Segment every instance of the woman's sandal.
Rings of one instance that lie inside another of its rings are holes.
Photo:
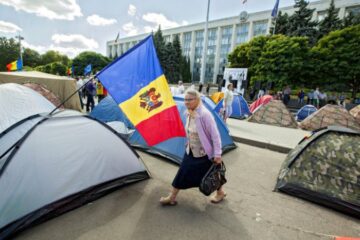
[[[160,199],[160,203],[164,206],[173,206],[177,205],[177,201],[173,200],[172,201],[170,196],[166,196],[168,197],[161,197]]]
[[[211,202],[217,204],[215,203],[220,203],[226,196],[227,195],[225,191],[222,195],[220,195],[216,194],[211,197],[210,196],[210,200]]]

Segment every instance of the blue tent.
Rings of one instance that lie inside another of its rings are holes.
[[[234,98],[232,104],[232,109],[233,111],[230,117],[233,118],[242,119],[246,118],[251,115],[248,105],[245,99],[240,95],[235,95],[234,93]],[[221,108],[223,108],[223,99],[216,105],[215,110],[215,112],[219,113]]]
[[[160,155],[169,159],[176,163],[180,164],[182,160],[183,156],[185,152],[185,148],[186,138],[180,137],[173,138],[163,142],[151,147],[148,146],[138,131],[135,131],[128,140],[131,145],[145,150],[147,152]],[[95,118],[106,122],[109,121],[124,121],[124,115],[121,110],[110,96],[108,96],[100,102],[94,109],[90,115]],[[237,148],[233,141],[226,126],[223,121],[214,111],[210,109],[209,104],[203,101],[204,106],[208,108],[211,112],[214,117],[220,133],[221,137],[222,145],[222,149],[224,153],[235,148]],[[186,109],[183,96],[175,96],[174,99],[177,105],[181,117],[184,125],[186,121]],[[133,125],[126,119],[129,124],[124,123],[130,128],[133,128]],[[113,102],[109,104],[110,100]],[[114,117],[107,117],[107,115]],[[105,100],[105,103],[102,102]]]
[[[304,106],[300,109],[299,110],[296,115],[296,119],[297,121],[301,121],[308,117],[310,115],[317,111],[317,108],[315,106],[311,105],[306,105]]]

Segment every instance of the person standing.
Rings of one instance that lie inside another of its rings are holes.
[[[290,100],[290,98],[291,90],[289,86],[288,86],[284,89],[283,93],[284,91],[283,97],[283,101],[285,105],[289,105],[288,104]]]
[[[316,108],[319,108],[319,104],[320,94],[319,88],[317,87],[313,94],[313,98],[314,104]]]
[[[304,93],[303,89],[301,89],[298,94],[298,102],[300,106],[302,106],[304,102],[305,93]]]
[[[185,90],[185,88],[182,81],[179,81],[178,84],[177,90],[177,94],[183,94]]]
[[[231,116],[232,112],[232,104],[234,96],[233,93],[233,85],[234,84],[230,83],[227,85],[227,89],[225,90],[223,103],[224,115],[224,122],[226,123],[227,118]]]
[[[81,107],[82,110],[84,106],[84,104],[82,98],[83,97],[83,93],[82,88],[84,84],[83,80],[81,78],[77,77],[76,78],[76,82],[77,80],[76,84],[77,88],[80,101]]]
[[[94,99],[95,94],[96,96],[96,87],[95,80],[92,79],[87,83],[85,87],[86,89],[86,98],[87,96],[86,111],[89,112],[91,108],[92,111],[93,109],[95,104]]]
[[[168,196],[159,198],[162,205],[170,205],[172,206],[177,204],[176,198],[180,190],[187,189],[195,187],[199,187],[202,179],[213,164],[221,164],[222,162],[221,156],[222,152],[220,135],[214,119],[212,115],[201,103],[201,97],[199,92],[192,89],[188,89],[185,94],[185,103],[187,110],[187,118],[185,126],[187,137],[186,149],[182,163],[172,183],[172,190]],[[225,198],[226,194],[221,186],[214,195],[210,197],[211,202],[215,203],[219,203]]]

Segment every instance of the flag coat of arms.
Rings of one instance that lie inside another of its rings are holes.
[[[176,104],[173,99],[168,84],[157,57],[152,35],[150,35],[100,72],[97,77],[142,136],[149,146],[155,145],[161,142],[174,137],[185,137],[186,135]]]

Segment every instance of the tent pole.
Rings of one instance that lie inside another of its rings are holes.
[[[54,109],[47,115],[50,116],[60,107],[65,103],[73,96],[77,93],[79,92],[79,90],[83,89],[87,84],[88,83],[94,79],[92,78],[91,78],[78,89],[67,98]]]

